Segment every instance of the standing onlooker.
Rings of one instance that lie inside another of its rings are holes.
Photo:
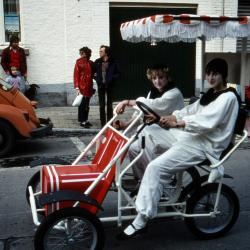
[[[101,124],[102,128],[105,125],[107,121],[111,119],[113,115],[112,98],[112,94],[115,81],[117,80],[120,75],[120,72],[119,67],[117,63],[111,56],[110,47],[102,45],[99,50],[100,58],[95,61],[96,79],[96,80],[98,87],[98,91],[100,110],[100,116]],[[107,115],[106,117],[105,108],[105,99],[107,99]]]
[[[79,50],[80,56],[80,58],[76,60],[76,62],[74,70],[74,87],[77,91],[77,94],[82,94],[83,96],[82,101],[79,107],[78,108],[78,121],[80,122],[80,126],[87,128],[88,128],[93,125],[88,121],[89,107],[89,105],[90,99],[93,94],[93,78],[94,70],[93,63],[90,59],[91,55],[91,51],[88,47],[84,47]]]
[[[25,90],[25,82],[27,78],[27,68],[26,57],[25,52],[23,48],[19,47],[19,40],[18,36],[14,35],[10,38],[10,43],[8,47],[3,50],[2,55],[1,64],[4,70],[7,75],[11,75],[11,67],[15,67],[17,72],[17,76],[21,77],[20,89],[24,94]]]

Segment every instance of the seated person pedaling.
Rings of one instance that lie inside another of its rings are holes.
[[[161,116],[173,114],[171,113],[175,110],[182,109],[184,106],[184,100],[182,94],[170,77],[169,68],[165,65],[159,64],[152,67],[147,70],[147,78],[151,81],[153,85],[149,93],[147,98],[140,97],[135,100],[125,100],[119,103],[116,110],[119,114],[123,113],[126,106],[132,106],[136,105],[136,101],[139,101],[145,104],[158,114]],[[131,162],[139,153],[141,148],[141,140],[142,136],[145,136],[147,145],[147,148],[145,148],[144,154],[133,168],[135,178],[140,180],[145,170],[145,166],[153,159],[162,152],[161,147],[165,148],[166,141],[163,145],[159,144],[157,140],[154,140],[154,135],[158,132],[160,127],[154,123],[153,125],[145,127],[141,133],[139,139],[137,140],[130,146],[128,154]],[[114,122],[114,127],[118,129],[126,129],[133,120],[133,119],[127,122],[119,121]],[[172,143],[170,138],[168,143]]]
[[[163,187],[170,182],[172,175],[198,164],[208,158],[213,164],[218,162],[222,153],[228,146],[232,139],[235,125],[238,114],[241,101],[235,90],[226,86],[226,80],[228,72],[228,67],[227,62],[223,59],[217,58],[209,62],[206,67],[206,79],[211,87],[202,97],[202,98],[180,110],[175,110],[171,116],[161,117],[159,124],[161,125],[160,132],[153,135],[159,137],[167,142],[168,139],[174,137],[175,141],[172,146],[161,155],[150,162],[145,171],[136,200],[136,209],[138,213],[134,221],[117,237],[120,239],[128,239],[142,232],[146,225],[148,220],[154,218],[157,214],[158,203],[162,195]],[[222,165],[219,170],[213,169],[217,174],[213,176],[211,172],[210,176],[215,178],[224,175],[224,169]],[[169,130],[163,129],[168,127]]]

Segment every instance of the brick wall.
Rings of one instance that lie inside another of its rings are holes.
[[[41,84],[60,84],[72,82],[72,74],[75,61],[78,56],[78,49],[83,46],[88,46],[93,50],[92,59],[98,58],[98,49],[101,44],[109,44],[109,7],[112,1],[104,0],[52,0],[35,1],[29,0],[21,0],[21,7],[22,45],[26,48],[28,48],[30,53],[28,57],[28,72],[30,82]],[[219,15],[223,14],[222,6],[224,1],[212,0],[193,0],[187,1],[168,0],[167,3],[197,4],[198,8],[198,14]],[[212,41],[207,43],[206,52],[212,52],[229,51],[234,52],[236,47],[236,43],[233,39],[222,42],[223,41]],[[226,0],[224,12],[225,15],[233,16],[237,16],[237,0]],[[196,70],[197,83],[201,77],[200,66],[200,42],[197,42],[197,54],[196,59],[197,63]],[[166,0],[156,1],[148,0],[144,0],[145,3],[166,3]],[[142,1],[126,0],[125,3],[140,3]],[[0,45],[4,43],[0,32]],[[116,0],[115,4],[124,2]]]

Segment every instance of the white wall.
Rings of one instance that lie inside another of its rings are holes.
[[[25,0],[20,0],[21,8],[22,43],[23,47],[28,48],[30,52],[28,59],[28,73],[30,82],[35,82],[39,84],[56,84],[72,82],[72,74],[75,61],[78,56],[78,51],[80,47],[87,46],[91,48],[93,52],[92,60],[98,58],[98,52],[100,44],[109,44],[109,6],[110,2],[123,3],[142,3],[141,1],[129,0],[124,1],[92,0],[45,0],[41,1]],[[215,15],[222,15],[223,0],[192,0],[188,1],[168,0],[167,3],[171,3],[198,4],[198,14]],[[233,39],[222,42],[220,40],[208,42],[206,48],[206,52],[214,52],[229,51],[234,52],[236,49],[236,43]],[[224,15],[233,16],[237,16],[237,0],[225,0],[225,8]],[[197,80],[201,78],[200,65],[200,44],[198,41],[197,46],[197,53],[196,60],[197,62],[196,75]],[[4,47],[3,29],[1,25],[0,30],[0,48]],[[144,3],[159,3],[166,4],[166,0],[157,1],[145,0]],[[2,12],[2,1],[0,0],[0,14]],[[0,26],[2,22],[2,15],[0,15]]]

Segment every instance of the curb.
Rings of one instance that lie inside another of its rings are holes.
[[[65,128],[53,128],[52,131],[53,131],[53,135],[62,136],[81,135],[94,135],[98,133],[101,129],[81,129]]]

